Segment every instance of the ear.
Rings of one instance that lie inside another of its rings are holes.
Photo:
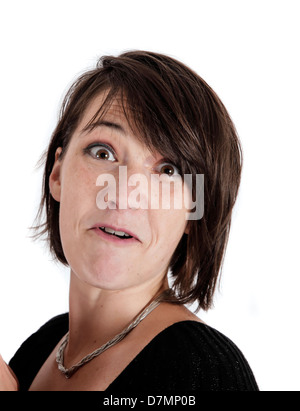
[[[60,202],[61,192],[61,169],[62,161],[60,156],[62,151],[62,147],[58,147],[56,151],[55,156],[55,161],[49,179],[49,184],[50,192],[53,198],[58,202]]]

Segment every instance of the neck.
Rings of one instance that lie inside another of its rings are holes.
[[[108,341],[127,327],[142,310],[156,297],[163,291],[168,288],[168,283],[166,279],[159,283],[147,284],[147,286],[138,287],[126,290],[116,291],[110,291],[98,289],[80,281],[76,275],[71,271],[70,291],[69,332],[69,342],[66,351],[67,356],[74,361],[80,360],[83,356],[88,354]]]

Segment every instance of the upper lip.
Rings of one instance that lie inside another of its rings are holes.
[[[110,224],[104,223],[96,223],[90,228],[93,229],[103,227],[110,228],[115,231],[120,231],[130,235],[132,237],[139,241],[140,241],[137,235],[126,228],[118,227]]]

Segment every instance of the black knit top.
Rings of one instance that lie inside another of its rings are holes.
[[[232,341],[216,330],[211,327],[195,321],[183,321],[170,326],[162,331],[149,343],[107,388],[106,392],[156,392],[215,391],[258,391],[258,387],[252,372],[246,360],[241,352]],[[68,314],[63,314],[50,320],[24,342],[9,363],[18,378],[21,391],[27,391],[39,370],[59,341],[68,332]]]

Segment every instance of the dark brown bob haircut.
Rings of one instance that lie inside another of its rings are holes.
[[[204,216],[199,220],[189,221],[189,234],[183,235],[171,259],[169,267],[172,278],[172,291],[168,300],[182,304],[198,302],[198,308],[206,310],[211,307],[226,248],[230,228],[232,211],[237,195],[241,177],[242,157],[240,143],[234,126],[226,109],[216,94],[202,78],[184,64],[168,56],[156,53],[143,51],[132,51],[124,53],[117,57],[105,56],[99,59],[95,68],[81,75],[70,88],[63,101],[58,123],[44,156],[45,167],[44,171],[42,197],[35,227],[37,238],[46,234],[52,254],[64,265],[68,265],[63,250],[60,238],[59,219],[60,204],[53,199],[49,187],[49,179],[55,160],[56,148],[62,147],[62,158],[66,151],[73,134],[90,102],[103,91],[108,92],[107,97],[91,122],[105,113],[115,98],[121,99],[125,115],[132,128],[138,132],[143,142],[151,149],[156,150],[179,168],[182,174],[204,174]]]

